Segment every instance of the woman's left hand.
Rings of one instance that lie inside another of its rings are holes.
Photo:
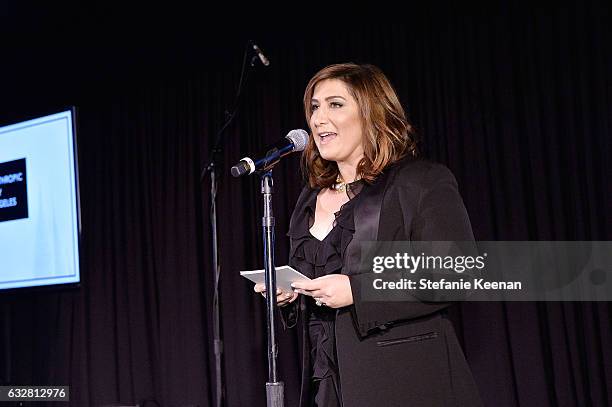
[[[296,292],[306,295],[311,296],[323,305],[333,308],[341,308],[353,304],[353,299],[349,277],[341,274],[331,274],[308,281],[301,281],[293,283],[292,286]]]

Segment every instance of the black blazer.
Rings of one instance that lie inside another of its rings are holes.
[[[387,169],[373,184],[365,186],[354,208],[355,233],[345,253],[342,273],[349,276],[353,293],[354,305],[337,310],[335,333],[343,405],[347,407],[376,406],[465,406],[476,407],[482,405],[476,386],[452,326],[442,312],[449,303],[399,302],[367,302],[361,300],[362,283],[357,271],[360,258],[360,241],[392,241],[396,240],[429,241],[459,241],[474,240],[468,215],[458,191],[456,180],[447,167],[427,161],[407,158]],[[296,214],[304,210],[304,203],[319,191],[305,187],[298,199],[290,224],[288,235],[291,239],[289,265],[293,263]],[[295,326],[299,314],[307,313],[306,303],[301,297],[299,301],[282,309],[282,319],[286,327]],[[302,405],[307,406],[310,377],[308,366],[302,366]],[[301,323],[302,334],[308,337],[307,324]],[[304,346],[301,360],[309,360],[304,357],[309,350]]]

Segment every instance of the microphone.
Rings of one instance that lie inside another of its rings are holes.
[[[290,130],[287,136],[268,148],[261,158],[255,159],[248,157],[243,158],[235,165],[231,169],[231,174],[235,177],[239,177],[245,175],[249,175],[256,171],[266,171],[270,169],[276,164],[285,156],[293,152],[303,151],[307,145],[309,137],[307,131],[300,129]]]
[[[260,60],[264,66],[268,66],[270,65],[270,61],[268,59],[263,53],[261,49],[253,42],[252,43],[252,47],[253,49],[257,54]]]

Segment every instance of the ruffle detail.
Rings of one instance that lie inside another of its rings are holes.
[[[300,211],[294,215],[292,227],[288,235],[292,240],[293,253],[289,263],[303,274],[311,278],[316,278],[331,274],[340,274],[342,270],[345,251],[352,239],[355,231],[353,212],[356,196],[344,204],[336,214],[334,227],[323,240],[318,240],[309,232],[316,208],[317,190],[313,190]],[[316,306],[313,298],[307,298],[308,322],[308,328],[311,345],[311,358],[313,370],[313,380],[320,380],[331,377],[337,378],[337,361],[334,336],[335,309]]]
[[[320,241],[309,232],[311,220],[315,216],[317,191],[313,191],[301,212],[295,219],[295,225],[287,235],[291,238],[294,251],[291,260],[301,273],[311,278],[315,278],[330,274],[341,273],[345,251],[352,239],[355,229],[353,215],[354,198],[344,204],[336,214],[335,225],[326,237]]]

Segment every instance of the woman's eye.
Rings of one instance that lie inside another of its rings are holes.
[[[312,111],[317,110],[319,106],[317,105],[311,105],[311,109]]]
[[[338,107],[342,107],[342,104],[338,102],[332,102],[331,101],[330,106],[338,108]]]

